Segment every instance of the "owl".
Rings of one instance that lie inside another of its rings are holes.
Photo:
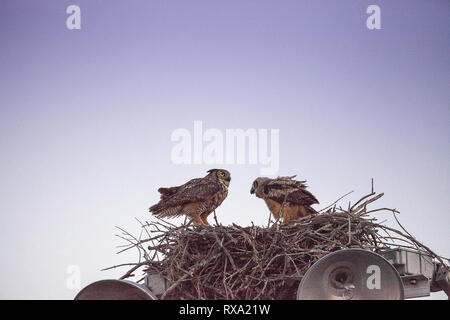
[[[295,176],[290,177],[280,177],[273,179],[262,177],[257,178],[253,183],[250,193],[254,194],[258,197],[263,199],[266,203],[273,216],[278,220],[281,212],[283,221],[286,222],[301,217],[317,213],[311,206],[311,205],[320,203],[310,192],[306,190],[307,186],[303,183],[307,182],[294,180]]]
[[[228,189],[231,179],[230,173],[226,170],[222,169],[210,169],[205,177],[193,179],[182,185],[168,188],[159,188],[158,191],[161,194],[159,202],[148,209],[151,213],[160,217],[175,217],[185,215],[191,218],[194,223],[202,225],[209,226],[207,219],[208,215],[214,211],[224,200],[227,197]]]

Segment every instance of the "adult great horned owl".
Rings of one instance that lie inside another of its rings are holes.
[[[173,217],[185,215],[191,218],[195,223],[209,226],[207,219],[208,215],[216,209],[223,201],[227,197],[229,184],[231,180],[230,174],[227,170],[221,169],[210,169],[205,177],[193,179],[182,185],[168,188],[159,188],[158,191],[161,194],[160,201],[156,204],[150,207],[149,211],[155,215],[162,217]]]
[[[280,177],[273,179],[262,177],[257,178],[253,183],[250,193],[255,195],[265,201],[269,209],[275,218],[278,220],[281,212],[283,220],[285,222],[301,217],[312,214],[317,213],[311,206],[313,204],[319,204],[318,200],[308,191],[306,189],[305,181],[300,181],[294,180],[295,176],[289,177]]]

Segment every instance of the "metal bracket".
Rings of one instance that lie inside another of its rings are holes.
[[[443,290],[449,298],[450,300],[450,272],[447,266],[438,265],[436,269],[431,286],[432,291],[438,291]]]
[[[450,272],[447,266],[442,266],[434,261],[431,255],[415,250],[399,248],[384,250],[379,253],[381,255],[389,261],[397,270],[401,276],[405,291],[405,299],[429,296],[431,292],[435,292],[443,290],[449,297],[450,293]]]

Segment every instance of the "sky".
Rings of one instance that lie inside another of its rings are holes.
[[[254,129],[279,130],[279,175],[294,175],[307,180],[311,191],[320,201],[319,210],[352,189],[356,192],[343,201],[355,201],[370,191],[370,180],[374,179],[376,192],[386,192],[378,205],[400,210],[400,220],[410,233],[442,256],[450,257],[449,235],[450,65],[450,2],[446,0],[370,0],[288,0],[281,2],[272,0],[214,1],[74,0],[62,1],[3,0],[0,4],[0,223],[3,229],[0,235],[0,299],[72,299],[80,289],[67,286],[71,266],[79,268],[81,288],[96,280],[120,277],[126,270],[100,271],[104,267],[137,260],[137,252],[116,255],[122,241],[115,236],[118,226],[138,235],[140,227],[135,219],[151,221],[148,207],[159,200],[157,189],[162,186],[180,185],[190,179],[204,176],[211,167],[221,167],[231,171],[232,179],[228,197],[216,212],[222,224],[264,225],[269,214],[263,201],[250,195],[249,190],[254,179],[261,175],[261,163],[226,164],[175,164],[171,155],[176,143],[170,139],[174,131],[183,128],[194,133],[194,121],[201,121],[204,130]],[[369,30],[366,25],[368,5],[379,5],[381,12],[381,29]],[[81,9],[81,29],[68,30],[66,8],[75,4]],[[392,227],[396,224],[388,213],[380,213],[376,217]],[[430,298],[447,299],[442,292]]]

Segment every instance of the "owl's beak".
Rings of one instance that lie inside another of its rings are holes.
[[[252,187],[250,191],[250,194],[254,194],[255,190],[253,186]]]

